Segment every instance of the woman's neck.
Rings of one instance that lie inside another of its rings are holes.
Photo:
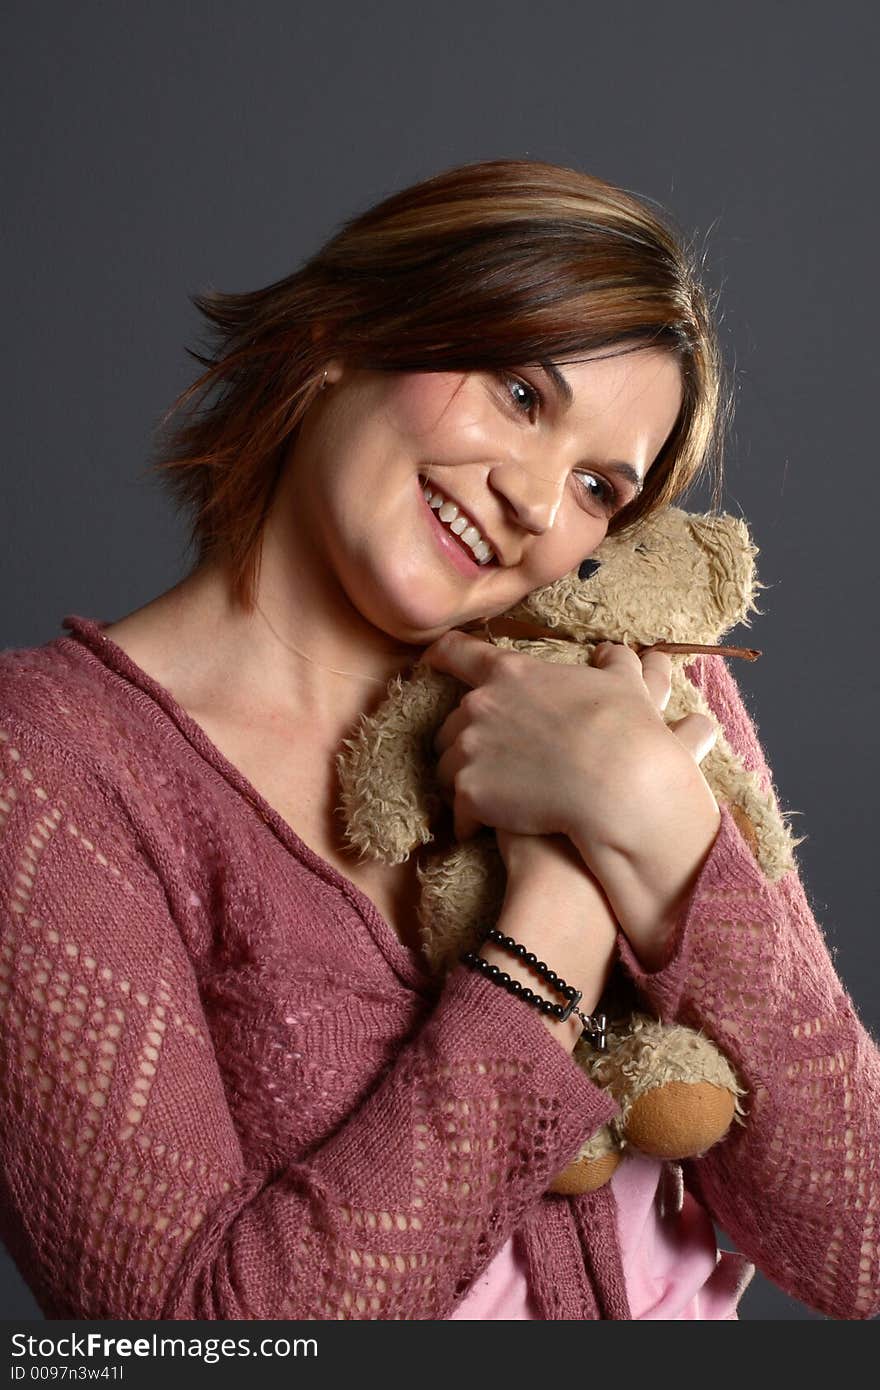
[[[169,690],[184,708],[283,730],[287,724],[308,724],[318,738],[332,742],[353,726],[359,714],[377,707],[391,677],[412,667],[422,649],[397,643],[365,622],[339,595],[335,599],[319,584],[306,556],[298,564],[288,555],[281,565],[271,549],[264,550],[252,611],[248,612],[233,598],[227,570],[217,563],[203,565],[163,594],[108,628],[108,635],[127,650],[132,659]]]

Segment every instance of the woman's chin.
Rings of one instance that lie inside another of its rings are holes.
[[[366,565],[361,567],[356,580],[349,588],[349,593],[361,613],[370,623],[398,641],[425,647],[447,630],[477,619],[488,611],[486,597],[479,592],[483,585],[456,581],[456,575],[449,577],[429,566],[410,564],[400,568],[378,566],[370,574]]]
[[[397,641],[416,646],[427,646],[452,627],[459,627],[485,615],[486,607],[477,602],[467,603],[465,595],[456,604],[436,596],[433,600],[426,593],[387,591],[375,595],[375,601],[367,606],[361,596],[360,610],[370,623]]]
[[[455,611],[441,615],[389,613],[381,622],[374,624],[396,641],[418,647],[426,647],[451,628],[459,627],[472,621],[471,615]]]

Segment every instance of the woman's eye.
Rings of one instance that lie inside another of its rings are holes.
[[[609,513],[614,511],[617,500],[616,489],[597,474],[582,471],[575,474],[579,481],[585,483],[584,490],[587,496],[592,500],[598,502],[601,507]],[[588,481],[598,485],[598,490],[594,492],[590,491],[587,485]]]
[[[542,397],[536,389],[520,378],[506,373],[502,373],[503,379],[507,385],[509,394],[519,413],[531,415],[542,406]]]

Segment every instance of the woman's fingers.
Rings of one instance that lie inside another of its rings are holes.
[[[477,686],[487,679],[495,662],[506,654],[481,638],[450,629],[422,652],[418,665],[425,664],[436,670],[452,675],[472,686]]]
[[[438,755],[442,755],[450,748],[469,721],[470,716],[466,707],[461,702],[451,712],[436,732],[434,739],[434,749]]]
[[[454,836],[458,842],[471,838],[481,827],[483,823],[475,818],[463,784],[466,775],[465,768],[468,759],[458,744],[453,743],[440,758],[436,766],[436,777],[445,798],[453,808]]]
[[[649,650],[641,656],[640,661],[644,681],[655,704],[660,711],[665,710],[671,696],[672,688],[672,663],[668,654]]]
[[[609,640],[603,640],[596,645],[591,660],[592,665],[610,669],[616,666],[623,668],[639,662],[638,654],[626,644]]]
[[[462,809],[456,800],[454,804],[454,836],[457,842],[461,843],[475,836],[483,825]]]
[[[609,758],[607,724],[595,734],[584,690],[593,692],[593,703],[620,708],[619,727],[629,731],[615,748],[624,782],[647,761],[655,784],[662,787],[679,774],[685,751],[698,766],[718,737],[714,720],[695,713],[666,727],[660,712],[669,705],[673,667],[669,654],[650,650],[641,655],[625,643],[601,642],[593,652],[592,665],[618,674],[617,680],[598,680],[579,668],[557,668],[520,653],[494,647],[473,636],[451,629],[422,654],[427,666],[446,672],[470,687],[434,736],[437,787],[454,811],[456,840],[470,839],[484,824],[533,835],[568,830],[573,824],[583,844],[640,842],[633,826],[648,815],[637,802],[629,807],[599,783],[599,795],[590,799],[582,794],[583,772]],[[567,751],[559,730],[571,730],[571,747]],[[667,727],[676,735],[678,745],[669,745]],[[646,692],[652,713],[646,718]]]
[[[591,664],[609,670],[615,669],[636,671],[640,673],[655,705],[661,711],[665,710],[671,696],[672,680],[672,663],[668,654],[650,649],[640,656],[634,649],[626,644],[605,641],[598,644],[594,651]]]
[[[453,795],[455,776],[463,764],[464,756],[460,747],[453,742],[442,754],[435,767],[435,774],[438,784],[451,803]]]
[[[667,726],[689,751],[699,765],[717,741],[718,727],[710,717],[696,712],[693,712]]]
[[[645,683],[655,704],[661,711],[665,709],[671,696],[672,664],[668,653],[650,650],[640,656],[626,644],[606,642],[598,644],[593,654],[593,664],[607,669],[639,666]],[[699,765],[717,741],[718,726],[709,716],[693,712],[667,726],[687,749]]]

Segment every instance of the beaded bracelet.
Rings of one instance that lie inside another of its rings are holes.
[[[491,927],[483,938],[502,947],[531,967],[543,979],[567,999],[566,1005],[556,1003],[542,997],[472,950],[465,953],[461,958],[466,965],[477,970],[512,994],[561,1022],[565,1021],[574,1013],[583,1025],[584,1034],[588,1036],[593,1047],[599,1051],[607,1051],[606,1017],[603,1013],[591,1017],[577,1007],[583,994],[570,985],[523,945]]]

